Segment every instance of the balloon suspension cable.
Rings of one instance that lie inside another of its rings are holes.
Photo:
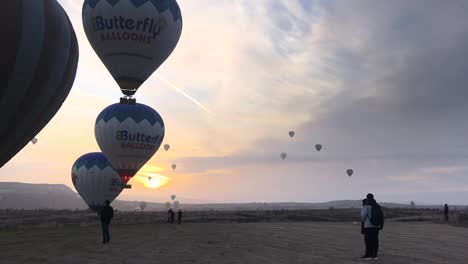
[[[131,96],[128,96],[126,95],[120,98],[120,103],[123,104],[136,104],[136,99]]]

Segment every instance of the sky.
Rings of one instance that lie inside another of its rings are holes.
[[[161,114],[166,126],[165,142],[171,145],[170,151],[159,150],[142,171],[160,174],[169,179],[165,185],[155,189],[148,188],[143,177],[132,179],[133,188],[122,193],[120,199],[166,202],[171,194],[177,194],[180,202],[314,202],[343,199],[360,199],[371,191],[378,201],[399,202],[468,204],[468,106],[466,102],[468,77],[468,2],[463,0],[444,1],[426,0],[365,1],[261,0],[179,0],[183,18],[182,36],[172,55],[140,88],[136,96],[137,101],[151,106]],[[94,122],[101,110],[120,99],[120,90],[89,44],[83,30],[81,18],[81,0],[59,0],[71,19],[79,41],[80,55],[78,71],[73,88],[59,112],[40,133],[38,145],[29,144],[0,170],[0,181],[65,184],[74,189],[70,176],[71,166],[78,157],[89,152],[100,151],[94,136]],[[354,176],[348,177],[344,171],[349,168],[354,169]],[[313,147],[318,143],[324,144],[320,154]],[[289,155],[283,162],[279,156],[284,151]],[[297,135],[292,139],[287,135],[293,129]],[[174,163],[178,165],[175,171],[169,167]]]

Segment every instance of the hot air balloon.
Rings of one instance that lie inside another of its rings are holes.
[[[164,147],[165,151],[168,151],[170,149],[170,145],[169,144],[165,144]]]
[[[294,137],[295,133],[294,131],[289,131],[289,135],[292,139]]]
[[[32,144],[36,144],[38,141],[38,139],[37,138],[33,138],[31,141]]]
[[[66,13],[56,0],[16,0],[14,1],[2,1],[1,5],[0,26],[0,35],[2,39],[0,43],[0,138],[0,167],[2,167],[36,136],[47,124],[57,112],[66,98],[73,84],[76,72],[78,60],[78,45],[75,33]]]
[[[347,169],[346,172],[349,177],[351,177],[353,173],[353,170],[351,169]]]
[[[99,147],[122,178],[126,184],[136,173],[158,150],[164,137],[164,124],[160,115],[152,108],[143,104],[135,103],[118,103],[109,106],[100,113],[96,120],[95,127],[95,136]]]
[[[171,194],[171,198],[173,201],[176,197],[177,196],[173,194],[172,196]]]
[[[111,202],[121,193],[125,185],[120,178],[118,173],[114,169],[103,154],[99,152],[95,152],[86,154],[77,159],[73,165],[72,170],[72,181],[74,186],[78,193],[92,210],[96,212],[100,212],[100,209],[105,205],[105,201],[108,200]]]
[[[170,202],[166,202],[165,205],[165,206],[168,210],[171,206],[171,203]]]
[[[140,86],[170,55],[178,43],[182,29],[182,18],[180,8],[175,0],[85,0],[83,5],[82,18],[85,33],[91,45],[120,87],[122,93],[128,96],[132,96]]]
[[[319,153],[322,148],[322,145],[321,144],[317,144],[316,143],[315,148]]]
[[[143,201],[139,203],[139,207],[142,211],[143,210],[146,208],[147,204],[145,201]]]
[[[175,170],[177,166],[176,164],[172,164],[171,166],[173,170]]]
[[[179,209],[179,205],[180,205],[179,201],[174,201],[173,204],[174,209]]]
[[[285,153],[281,153],[280,156],[283,160],[287,157],[287,154]]]

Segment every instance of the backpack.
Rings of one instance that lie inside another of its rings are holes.
[[[369,219],[371,224],[375,226],[382,227],[383,227],[384,221],[384,216],[383,211],[380,205],[376,203],[372,207],[370,219]]]

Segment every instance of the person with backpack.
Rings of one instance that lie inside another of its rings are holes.
[[[384,218],[383,211],[379,204],[375,201],[373,194],[369,193],[366,198],[368,202],[361,208],[361,220],[364,224],[364,236],[366,249],[366,253],[360,258],[365,260],[378,259],[379,238],[378,240],[379,231],[383,229],[384,223]]]

